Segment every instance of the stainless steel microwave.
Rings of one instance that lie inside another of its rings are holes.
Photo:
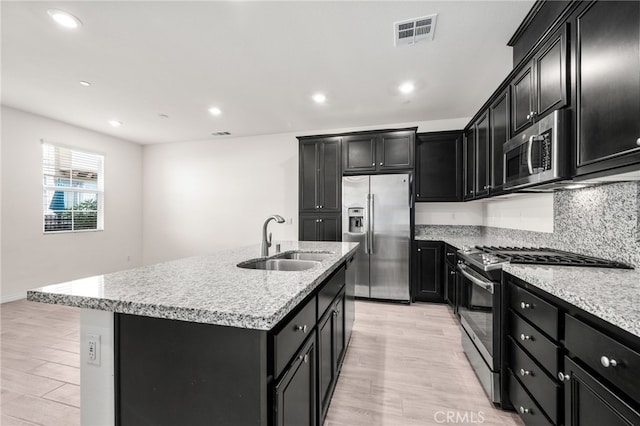
[[[525,188],[530,186],[554,182],[563,179],[567,178],[568,168],[565,109],[555,111],[512,138],[503,145],[504,189],[511,189]]]

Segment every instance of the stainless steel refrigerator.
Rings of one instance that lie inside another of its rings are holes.
[[[410,301],[409,273],[411,188],[409,174],[390,174],[388,175],[344,176],[342,183],[342,219],[343,241],[361,243],[354,261],[355,297],[404,301]]]

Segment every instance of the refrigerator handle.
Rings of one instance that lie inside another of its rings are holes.
[[[412,200],[413,192],[412,194],[413,184],[413,175],[411,174],[409,174],[408,193],[408,204],[410,208],[412,205]]]
[[[374,194],[369,195],[370,199],[369,203],[370,211],[369,215],[370,217],[369,228],[370,254],[374,254],[374,232],[375,234],[374,223],[375,219],[374,214]]]
[[[368,193],[366,196],[366,219],[365,240],[365,254],[370,254],[369,246],[370,242],[370,197]]]

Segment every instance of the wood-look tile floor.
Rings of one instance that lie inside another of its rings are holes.
[[[523,425],[515,414],[494,409],[488,401],[460,347],[460,332],[456,321],[446,306],[429,304],[404,305],[358,301],[353,335],[328,413],[325,426],[389,425],[398,426],[449,424]],[[79,358],[79,309],[31,302],[21,300],[0,305],[0,371],[0,424],[4,426],[23,425],[71,426],[80,425]]]

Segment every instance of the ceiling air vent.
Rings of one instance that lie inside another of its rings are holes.
[[[394,24],[394,30],[395,46],[410,45],[424,41],[433,40],[433,37],[437,18],[437,14],[396,22]]]
[[[224,136],[229,135],[232,133],[224,131],[219,131],[221,132],[213,132],[212,135],[215,136]]]

